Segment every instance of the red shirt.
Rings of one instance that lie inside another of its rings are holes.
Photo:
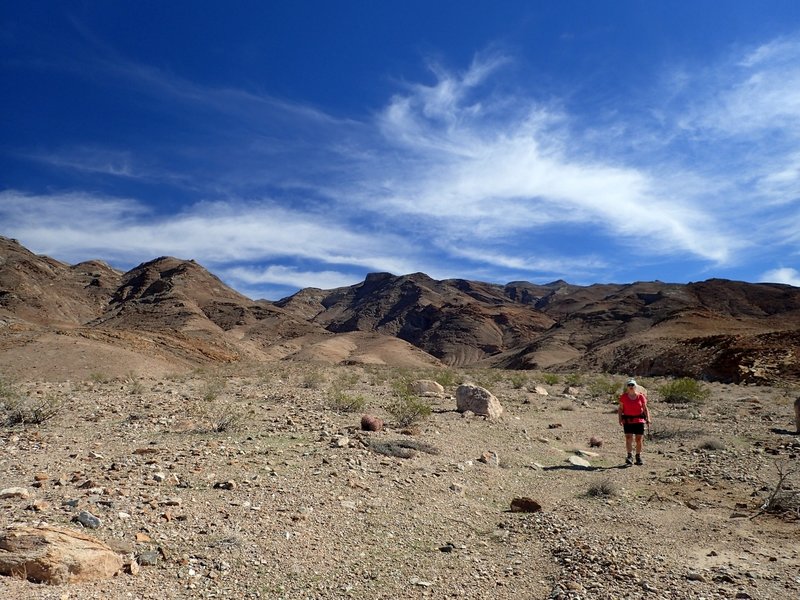
[[[620,396],[619,401],[622,408],[622,415],[630,415],[630,417],[624,419],[624,422],[629,423],[646,423],[646,419],[644,416],[647,403],[647,397],[640,393],[637,394],[635,399],[630,398],[626,391]]]

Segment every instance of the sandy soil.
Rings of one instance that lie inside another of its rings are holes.
[[[44,522],[76,529],[79,511],[89,511],[101,520],[100,528],[84,530],[113,546],[142,568],[98,583],[51,586],[0,577],[0,597],[25,599],[190,598],[738,598],[783,599],[800,597],[800,524],[786,515],[760,514],[760,507],[775,488],[780,468],[790,474],[784,485],[797,491],[800,438],[792,434],[794,389],[710,384],[711,398],[700,406],[665,404],[656,393],[662,381],[648,380],[654,424],[641,467],[623,467],[624,443],[609,397],[594,397],[605,376],[585,374],[572,376],[573,389],[565,395],[566,378],[531,373],[282,364],[149,376],[145,370],[123,379],[108,379],[100,373],[70,381],[30,380],[4,383],[5,404],[10,396],[61,407],[52,418],[41,424],[0,427],[0,488],[25,487],[31,497],[0,500],[0,525]],[[409,430],[400,426],[389,410],[404,382],[434,377],[446,382],[444,394],[426,399],[433,412]],[[498,397],[505,410],[497,421],[455,412],[454,387],[465,379],[486,387]],[[388,426],[378,433],[359,431],[360,416],[365,411],[383,418]],[[537,513],[509,512],[512,499],[531,497],[543,506]],[[567,461],[582,451],[591,468],[575,467]],[[365,405],[354,413],[339,410],[345,402]],[[409,459],[393,456],[410,448],[418,448]],[[604,441],[600,448],[588,446],[592,435]],[[550,395],[536,394],[534,386],[544,387]]]

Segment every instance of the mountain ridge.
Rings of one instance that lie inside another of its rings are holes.
[[[158,257],[123,273],[98,260],[69,265],[46,256],[35,255],[14,240],[0,237],[0,366],[25,374],[23,347],[44,344],[54,334],[97,342],[96,352],[84,349],[100,367],[118,371],[120,365],[103,365],[103,355],[111,346],[135,357],[139,346],[152,363],[154,351],[166,370],[222,362],[288,360],[397,365],[603,371],[628,374],[688,376],[732,382],[770,382],[800,377],[800,288],[782,284],[736,282],[718,278],[684,284],[644,281],[620,284],[604,283],[581,286],[559,280],[545,284],[517,281],[501,284],[459,279],[435,280],[423,273],[400,274],[370,273],[358,284],[327,290],[308,287],[278,301],[252,300],[234,290],[198,263],[173,257]]]

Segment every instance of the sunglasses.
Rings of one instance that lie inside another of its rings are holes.
[[[636,386],[633,384],[627,384],[627,387],[629,388],[633,388]]]

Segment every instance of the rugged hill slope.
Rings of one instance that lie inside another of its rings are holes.
[[[800,288],[775,284],[753,284],[716,279],[691,284],[668,284],[660,281],[579,286],[557,281],[542,286],[523,281],[501,285],[462,280],[437,281],[421,273],[397,276],[386,273],[370,274],[361,284],[330,290],[306,289],[278,302],[254,301],[239,294],[195,262],[162,256],[123,274],[96,260],[72,266],[30,252],[13,240],[0,237],[0,367],[22,370],[32,351],[40,358],[55,348],[54,361],[83,355],[86,370],[118,356],[114,370],[136,370],[136,355],[164,364],[164,369],[189,367],[209,362],[292,359],[339,363],[476,366],[522,369],[577,370],[587,369],[646,375],[688,375],[730,382],[765,382],[800,379]],[[80,352],[73,351],[77,339],[81,339]]]

